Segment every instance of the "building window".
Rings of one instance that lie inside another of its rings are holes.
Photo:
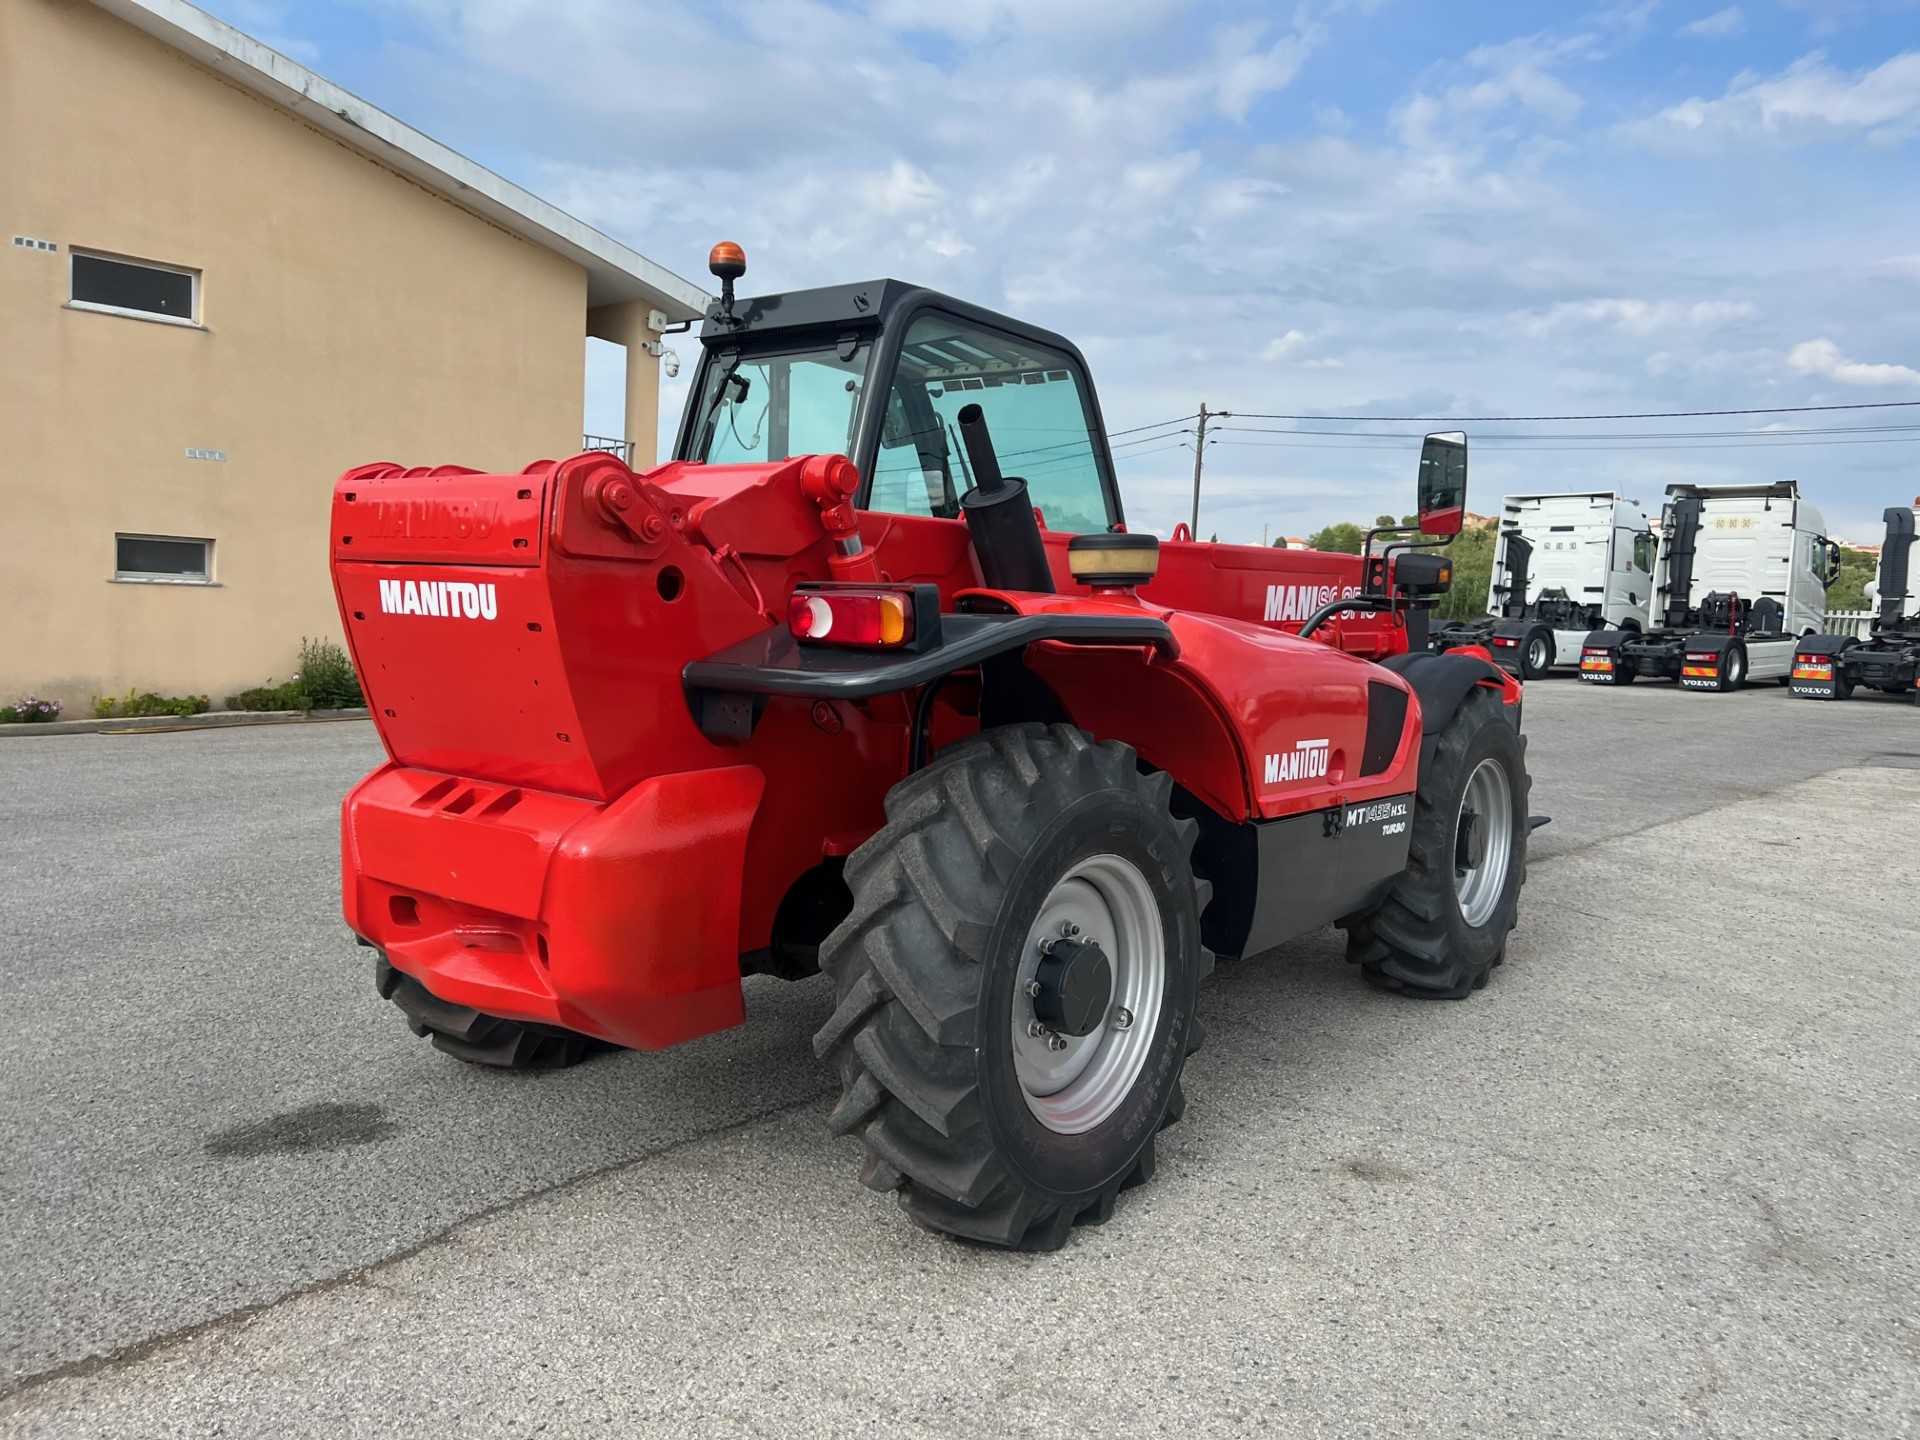
[[[135,534],[117,534],[115,580],[144,582],[208,584],[212,581],[212,540]]]
[[[73,307],[190,325],[197,324],[198,271],[79,252],[71,253],[70,303]]]

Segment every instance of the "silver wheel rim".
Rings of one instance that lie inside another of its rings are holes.
[[[1528,667],[1536,673],[1546,670],[1549,664],[1548,642],[1543,637],[1536,637],[1528,649]]]
[[[1141,870],[1122,857],[1107,854],[1088,857],[1075,864],[1051,889],[1026,937],[1015,979],[1012,1038],[1016,1075],[1029,1110],[1047,1129],[1064,1134],[1084,1133],[1108,1119],[1130,1094],[1148,1058],[1166,992],[1166,946],[1158,903]],[[1028,989],[1040,964],[1042,943],[1062,937],[1071,924],[1079,940],[1098,942],[1109,960],[1113,988],[1105,1022],[1083,1037],[1064,1036],[1064,1048],[1053,1048],[1048,1035],[1028,1033],[1036,1018]]]
[[[1474,769],[1465,788],[1456,825],[1456,894],[1466,925],[1477,929],[1491,918],[1503,893],[1512,853],[1512,798],[1506,772],[1497,760],[1488,757]],[[1483,850],[1477,863],[1462,864],[1458,849],[1469,823],[1483,832]]]
[[[1742,652],[1734,650],[1728,652],[1726,674],[1729,688],[1736,688],[1743,681],[1745,660]]]

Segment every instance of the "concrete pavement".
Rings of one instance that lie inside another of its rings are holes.
[[[1219,973],[1202,1000],[1213,1039],[1190,1068],[1188,1119],[1163,1138],[1159,1178],[1055,1257],[1003,1256],[926,1236],[853,1182],[854,1148],[824,1136],[827,1085],[805,1043],[828,1004],[822,983],[754,982],[746,1028],[662,1055],[618,1055],[562,1075],[515,1079],[465,1070],[418,1043],[378,1001],[335,912],[331,802],[375,753],[367,728],[60,740],[0,751],[13,813],[0,841],[5,990],[16,1041],[0,1059],[9,1225],[0,1240],[8,1366],[0,1429],[19,1434],[1056,1433],[1069,1426],[1132,1433],[1894,1434],[1916,1425],[1917,990],[1909,875],[1920,826],[1920,713],[1875,703],[1813,706],[1770,690],[1720,697],[1535,684],[1526,715],[1542,830],[1510,964],[1469,1004],[1422,1006],[1359,986],[1329,932]]]

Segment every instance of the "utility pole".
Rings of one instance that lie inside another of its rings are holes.
[[[1232,413],[1224,411],[1209,412],[1206,404],[1203,400],[1198,411],[1198,423],[1195,439],[1195,456],[1193,478],[1193,496],[1190,526],[1194,539],[1198,540],[1198,522],[1204,450],[1207,444],[1207,426],[1209,419],[1232,418]]]

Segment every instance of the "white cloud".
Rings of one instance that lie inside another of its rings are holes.
[[[1755,156],[1752,171],[1685,152],[1657,166],[1597,139],[1592,115],[1624,66],[1637,87],[1661,83],[1631,36],[1645,5],[1512,40],[1463,15],[1456,53],[1376,50],[1363,80],[1320,59],[1370,36],[1353,5],[1225,0],[1212,7],[1096,6],[1095,0],[761,0],[728,10],[686,0],[370,0],[358,12],[387,46],[341,71],[361,92],[694,280],[714,238],[737,238],[750,252],[749,294],[895,274],[1061,330],[1088,354],[1109,425],[1123,427],[1212,406],[1350,414],[1550,413],[1809,403],[1841,383],[1782,363],[1798,338],[1843,333],[1862,354],[1913,358],[1905,337],[1920,332],[1920,289],[1910,279],[1920,200],[1900,153],[1874,147]],[[1407,508],[1412,457],[1321,438],[1240,434],[1209,451],[1202,528],[1241,539]],[[1144,444],[1117,457],[1131,522],[1162,529],[1187,513],[1192,452]],[[1834,450],[1820,501],[1830,518],[1878,514],[1888,450]],[[1625,453],[1581,458],[1583,483],[1663,483],[1707,459]],[[1476,490],[1538,482],[1537,457],[1487,452],[1476,458]],[[662,390],[669,431],[699,357],[697,339],[680,336],[681,378]],[[724,55],[726,104],[715,104],[714,70],[653,63],[661,55]],[[1748,450],[1727,458],[1728,472],[1807,460]],[[595,384],[589,405],[617,403],[618,386]],[[1073,26],[1072,16],[1110,12],[1113,23]],[[1645,43],[1709,5],[1697,0]]]
[[[1570,328],[1602,327],[1638,337],[1673,330],[1708,331],[1753,318],[1757,312],[1752,302],[1719,300],[1688,302],[1615,297],[1559,302],[1541,310],[1517,312],[1508,319],[1527,336],[1542,337]]]
[[[1732,38],[1744,34],[1746,27],[1745,17],[1739,6],[1733,5],[1695,20],[1681,27],[1676,33],[1682,37],[1716,39]]]
[[[1319,370],[1338,370],[1344,368],[1344,361],[1330,356],[1316,356],[1306,353],[1315,343],[1314,337],[1296,329],[1290,329],[1282,335],[1270,341],[1261,353],[1261,359],[1271,363],[1288,363],[1304,369]]]
[[[1236,121],[1244,121],[1252,106],[1265,95],[1288,87],[1297,75],[1308,57],[1325,36],[1320,26],[1301,20],[1294,31],[1261,48],[1257,43],[1263,24],[1227,27],[1216,36],[1216,52],[1223,60],[1215,101],[1218,113]]]
[[[1144,199],[1163,199],[1188,181],[1200,167],[1202,157],[1195,150],[1154,160],[1137,162],[1126,167],[1122,173],[1124,182],[1131,191]]]
[[[1689,98],[1627,128],[1641,139],[1712,141],[1759,137],[1824,138],[1857,132],[1878,143],[1897,143],[1920,132],[1920,50],[1898,55],[1871,69],[1850,72],[1833,68],[1819,51],[1801,58],[1776,76],[1764,79],[1747,72],[1734,78],[1724,96],[1717,99]]]
[[[1800,373],[1828,378],[1842,384],[1857,386],[1920,385],[1920,370],[1902,364],[1862,362],[1846,359],[1832,340],[1824,337],[1799,343],[1787,355],[1787,366]]]
[[[893,216],[931,209],[943,198],[941,189],[926,172],[902,160],[896,160],[885,173],[862,177],[859,183],[860,194],[866,205],[879,214]]]

